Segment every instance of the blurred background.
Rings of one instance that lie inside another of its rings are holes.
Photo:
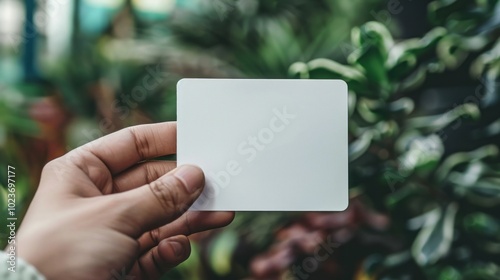
[[[7,164],[16,167],[17,215],[21,218],[37,187],[43,164],[73,148],[130,125],[176,120],[175,84],[179,79],[187,77],[241,78],[344,79],[349,85],[349,106],[350,206],[346,211],[337,213],[238,213],[234,223],[227,228],[193,236],[193,251],[189,260],[165,275],[169,279],[500,279],[500,166],[498,145],[500,141],[500,5],[498,0],[444,0],[430,1],[390,0],[141,0],[0,0],[0,167],[0,200],[2,228],[7,215]],[[1,246],[6,244],[6,234],[1,234]]]

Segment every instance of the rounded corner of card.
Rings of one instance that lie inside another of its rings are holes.
[[[343,80],[339,79],[335,81],[338,81],[339,84],[343,90],[344,91],[347,93],[348,89],[348,85],[347,82],[343,81],[345,80]]]
[[[346,210],[349,206],[349,199],[347,198],[345,199],[343,199],[345,200],[341,202],[343,203],[338,205],[338,209],[337,211],[341,212]]]
[[[181,79],[177,82],[177,93],[178,95],[180,91],[184,88],[186,83],[187,83],[191,80],[193,79],[185,78],[183,78]]]

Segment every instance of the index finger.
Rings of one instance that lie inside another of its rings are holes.
[[[85,151],[89,152],[100,160],[105,164],[112,174],[116,174],[139,162],[144,160],[166,155],[175,154],[176,150],[176,122],[166,122],[162,123],[133,126],[123,129],[88,143],[80,148]]]

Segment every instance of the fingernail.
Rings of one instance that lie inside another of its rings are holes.
[[[193,193],[202,187],[204,182],[204,177],[203,173],[200,168],[190,165],[185,165],[178,167],[173,175],[183,182],[189,193]]]
[[[170,245],[174,253],[177,257],[180,257],[184,255],[184,249],[182,245],[179,242],[175,241],[169,241],[169,245]]]

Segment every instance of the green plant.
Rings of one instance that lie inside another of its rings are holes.
[[[429,21],[436,26],[421,38],[399,41],[394,39],[386,27],[377,22],[369,22],[353,29],[350,37],[355,50],[347,57],[347,64],[324,58],[295,63],[288,68],[291,78],[314,79],[343,79],[348,83],[350,91],[349,129],[350,181],[351,193],[363,196],[364,201],[390,217],[392,224],[391,229],[377,233],[382,243],[394,243],[375,253],[352,242],[342,245],[348,249],[338,252],[346,258],[351,250],[360,250],[353,261],[361,263],[353,277],[360,279],[423,279],[498,279],[500,275],[500,215],[500,175],[499,146],[500,134],[499,101],[500,59],[498,33],[498,18],[500,7],[499,1],[457,1],[433,1],[428,8]],[[260,248],[269,248],[274,234],[264,229],[277,229],[288,223],[296,224],[297,216],[280,214],[271,215],[241,216],[242,226],[237,223],[232,226],[239,230],[267,219],[267,226],[259,226],[256,233],[239,232],[242,240],[233,250],[226,253],[225,259],[233,259],[233,276],[243,272],[248,262],[248,258],[234,257],[244,247],[250,255],[258,253]],[[430,90],[451,100],[441,99],[440,104],[425,104],[425,96]],[[364,235],[369,229],[360,227],[358,235]],[[283,252],[283,258],[290,258],[289,254]]]
[[[27,138],[35,136],[38,131],[36,123],[29,118],[26,113],[18,111],[18,107],[26,106],[27,101],[17,89],[6,86],[1,88],[2,94],[0,97],[0,166],[4,169],[0,171],[0,207],[1,211],[0,216],[2,229],[5,229],[10,222],[7,218],[16,218],[16,226],[18,227],[26,209],[26,205],[32,194],[31,184],[33,179],[26,175],[29,168],[29,163],[26,157],[21,157],[25,152],[23,149],[23,144],[28,142]],[[7,245],[8,231],[1,230],[0,245],[2,248]],[[13,193],[8,190],[15,190],[15,197],[7,195]],[[14,215],[10,215],[11,212],[6,210],[14,208]],[[13,202],[16,207],[11,207]],[[8,171],[12,171],[9,175]]]
[[[321,0],[313,2],[301,0],[219,0],[215,1],[201,1],[197,7],[180,9],[173,14],[169,24],[177,46],[169,56],[187,71],[181,74],[192,76],[209,76],[286,78],[289,65],[298,60],[306,60],[321,56],[341,58],[340,47],[346,38],[345,31],[354,25],[361,23],[363,18],[367,18],[370,10],[378,4],[379,0],[363,1],[355,0],[348,3],[343,1]],[[359,10],[359,13],[350,13],[354,10]]]
[[[500,241],[499,236],[500,184],[498,139],[500,132],[498,128],[499,115],[491,112],[499,109],[499,103],[486,100],[485,96],[498,97],[499,63],[497,28],[486,25],[500,6],[497,1],[435,1],[429,5],[429,16],[434,23],[442,25],[428,32],[423,38],[395,42],[386,28],[377,22],[370,22],[352,30],[352,42],[356,49],[348,58],[348,65],[343,65],[331,60],[318,59],[305,63],[295,63],[290,68],[290,73],[297,78],[329,78],[346,80],[349,85],[351,95],[349,128],[351,140],[349,148],[350,160],[350,186],[363,192],[377,208],[389,214],[393,222],[392,234],[405,241],[402,250],[391,254],[369,255],[365,261],[363,276],[371,278],[392,279],[407,276],[423,275],[430,279],[499,279]],[[447,75],[459,77],[461,71],[470,72],[469,78],[455,83],[474,85],[462,101],[442,113],[432,114],[425,109],[426,104],[417,105],[419,94],[427,88],[438,87],[436,94],[454,84],[438,81]],[[469,145],[460,145],[460,136],[475,141]],[[449,142],[459,142],[458,148],[448,149]]]

